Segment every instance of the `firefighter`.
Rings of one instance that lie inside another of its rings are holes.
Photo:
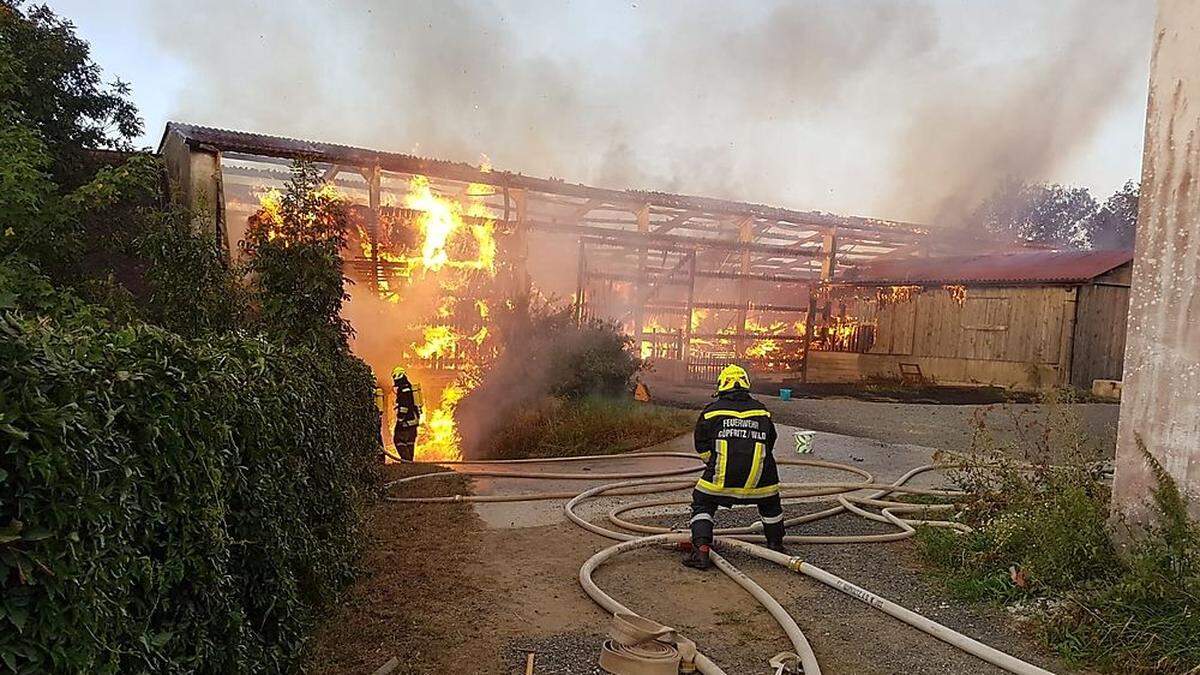
[[[777,466],[772,453],[777,436],[768,410],[750,395],[749,375],[738,365],[728,365],[719,375],[715,400],[703,410],[694,429],[695,449],[707,464],[692,493],[692,516],[690,522],[692,549],[683,564],[698,569],[710,568],[709,550],[713,540],[714,516],[720,506],[728,508],[738,504],[757,504],[768,548],[784,551],[784,526]]]
[[[403,461],[413,461],[414,453],[421,413],[418,389],[411,383],[402,367],[398,367],[393,370],[392,376],[395,395],[395,408],[396,418],[393,435],[393,440],[397,453]]]

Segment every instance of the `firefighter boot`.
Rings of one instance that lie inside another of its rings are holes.
[[[709,546],[701,544],[702,545],[694,545],[689,555],[683,559],[683,564],[688,567],[701,570],[707,570],[713,565],[709,556]]]
[[[766,544],[767,548],[780,553],[787,553],[784,543],[785,527],[783,522],[764,524],[764,533],[767,541]]]

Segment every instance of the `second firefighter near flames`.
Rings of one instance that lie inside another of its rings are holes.
[[[705,468],[692,493],[692,516],[690,522],[692,549],[683,564],[698,569],[706,569],[711,566],[709,551],[713,541],[714,517],[719,507],[729,508],[741,504],[757,505],[769,549],[784,551],[784,517],[781,503],[778,470],[773,454],[777,434],[768,410],[750,394],[749,376],[741,366],[729,365],[719,374],[715,400],[703,409],[696,425],[694,435],[696,451],[705,462]]]
[[[419,387],[413,385],[402,367],[397,367],[392,371],[393,387],[395,398],[395,421],[393,433],[393,441],[397,454],[402,461],[413,462],[421,412],[421,393]]]

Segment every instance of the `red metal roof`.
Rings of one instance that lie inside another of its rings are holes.
[[[1056,250],[1023,250],[1010,252],[940,257],[911,257],[871,261],[850,272],[843,281],[857,285],[916,285],[939,284],[989,285],[1002,284],[1023,285],[1045,283],[1080,283],[1089,281],[1131,261],[1134,257],[1131,250],[1060,251]]]

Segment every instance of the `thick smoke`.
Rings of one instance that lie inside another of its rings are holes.
[[[953,224],[1002,179],[1070,181],[1062,175],[1116,110],[1143,104],[1153,13],[1152,0],[1019,0],[983,3],[849,0],[768,4],[714,2],[564,3],[495,2],[245,3],[235,12],[196,12],[194,3],[173,0],[149,5],[162,45],[185,65],[189,86],[175,113],[177,119],[473,161],[485,151],[500,168],[610,186],[664,189],[856,214]],[[1133,130],[1126,176],[1113,177],[1113,185],[1136,172],[1139,134]]]
[[[165,50],[180,61],[187,80],[173,118],[192,122],[474,162],[485,152],[497,168],[611,187],[667,190],[787,206],[956,226],[1003,180],[1072,182],[1062,172],[1079,165],[1104,123],[1143,104],[1154,8],[1152,0],[1017,0],[982,2],[915,0],[835,0],[765,3],[639,1],[635,4],[454,0],[290,3],[242,2],[236,11],[198,11],[194,2],[158,0],[147,11]],[[405,288],[400,305],[389,305],[357,286],[345,311],[359,332],[354,346],[384,380],[403,349],[421,338],[414,327],[434,314],[440,286],[432,283]],[[512,398],[512,380],[539,391],[553,368],[529,368],[525,358],[516,378],[505,379],[502,366],[464,407],[479,410],[462,421],[466,435],[484,438],[498,406],[490,392]],[[562,291],[544,281],[558,277],[570,288],[575,266],[574,243],[546,238],[531,249],[542,291]],[[1141,138],[1134,122],[1124,171],[1108,179],[1114,187],[1135,173]]]

